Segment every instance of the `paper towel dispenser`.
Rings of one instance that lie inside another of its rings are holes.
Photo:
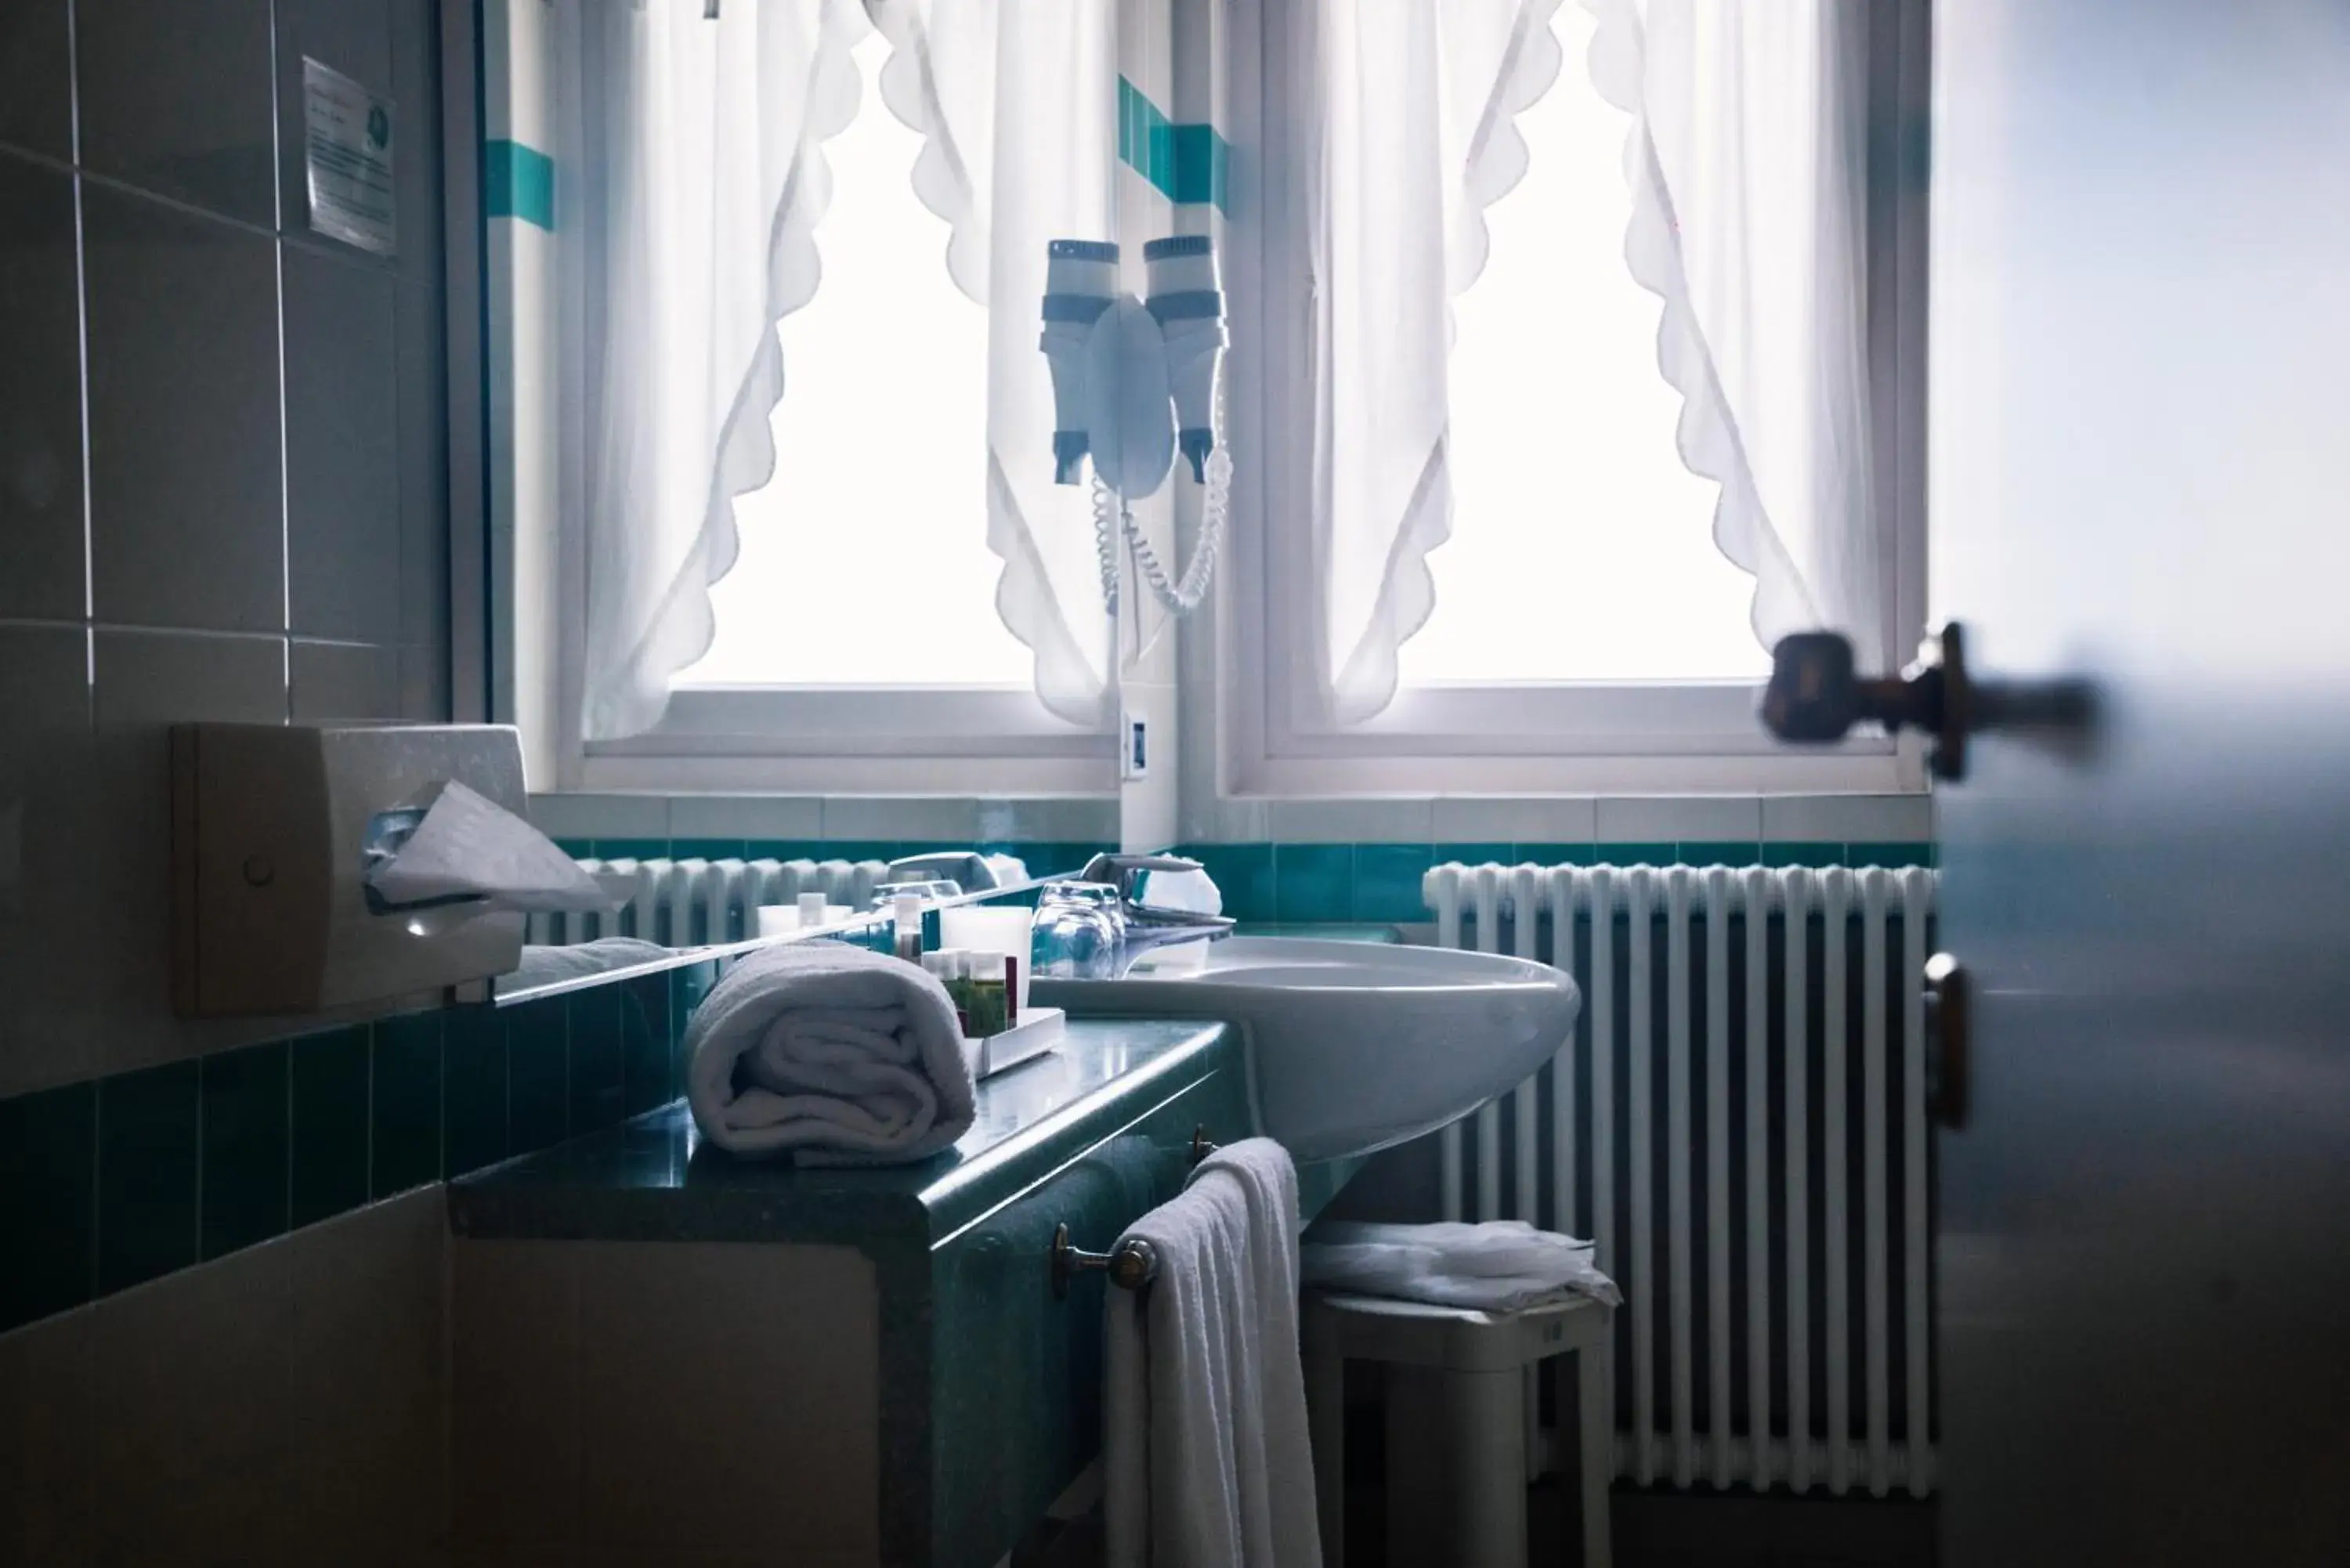
[[[513,971],[520,961],[525,917],[460,895],[401,902],[381,898],[369,876],[411,835],[451,780],[519,816],[527,805],[518,733],[510,726],[380,726],[332,728],[198,723],[172,728],[174,1008],[182,1017],[308,1012],[457,985]]]

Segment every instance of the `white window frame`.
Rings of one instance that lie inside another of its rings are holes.
[[[1258,150],[1261,182],[1238,216],[1229,278],[1237,320],[1231,365],[1236,471],[1234,540],[1212,629],[1219,795],[1226,797],[1418,794],[1878,793],[1923,791],[1922,746],[1912,738],[1856,737],[1836,747],[1793,751],[1765,733],[1755,718],[1760,683],[1505,683],[1405,688],[1377,719],[1342,730],[1320,717],[1315,656],[1305,555],[1312,440],[1309,391],[1312,287],[1298,152],[1308,144],[1272,85],[1293,79],[1284,0],[1239,5],[1235,31],[1255,30],[1262,68],[1256,84],[1237,84],[1235,144]],[[1923,382],[1926,201],[1890,172],[1928,111],[1927,5],[1907,0],[1872,41],[1871,99],[1893,109],[1870,118],[1902,129],[1871,142],[1872,188],[1903,192],[1867,220],[1872,385],[1893,390],[1873,410],[1877,493],[1887,499],[1884,646],[1914,647],[1926,623]]]

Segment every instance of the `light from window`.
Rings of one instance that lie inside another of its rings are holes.
[[[878,78],[889,46],[871,33],[853,51],[864,81],[858,117],[824,146],[832,176],[832,201],[816,231],[823,278],[815,298],[779,324],[786,389],[770,421],[777,454],[774,481],[734,504],[741,550],[735,567],[711,592],[717,633],[706,657],[676,677],[677,685],[888,686],[1027,686],[1033,659],[998,618],[993,595],[1002,563],[985,547],[987,312],[955,288],[945,265],[948,227],[920,203],[909,179],[922,141],[882,104]]]
[[[1718,486],[1686,471],[1674,442],[1681,400],[1659,372],[1656,337],[1661,302],[1633,282],[1622,253],[1630,201],[1621,168],[1628,119],[1598,96],[1584,66],[1594,19],[1578,8],[1562,7],[1554,22],[1565,57],[1555,86],[1515,121],[1530,152],[1525,178],[1486,213],[1491,251],[1482,276],[1454,302],[1456,336],[1450,364],[1451,538],[1429,556],[1436,599],[1429,622],[1399,653],[1403,683],[1679,680],[1760,678],[1769,662],[1749,626],[1752,580],[1718,553],[1710,531]]]

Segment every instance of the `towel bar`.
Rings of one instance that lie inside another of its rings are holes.
[[[1065,1298],[1075,1275],[1086,1272],[1102,1272],[1119,1288],[1137,1291],[1149,1285],[1157,1276],[1159,1262],[1155,1250],[1144,1239],[1129,1238],[1120,1241],[1107,1253],[1087,1252],[1073,1245],[1068,1226],[1064,1222],[1055,1228],[1051,1254],[1052,1284],[1055,1298]]]
[[[1113,1284],[1127,1290],[1139,1290],[1149,1285],[1157,1276],[1159,1262],[1154,1248],[1146,1241],[1137,1238],[1121,1239],[1108,1252],[1089,1252],[1075,1246],[1066,1222],[1055,1227],[1050,1259],[1053,1291],[1056,1299],[1065,1298],[1072,1280],[1080,1272],[1103,1272]],[[1195,1166],[1219,1147],[1209,1137],[1204,1126],[1196,1126],[1189,1145],[1190,1162]]]

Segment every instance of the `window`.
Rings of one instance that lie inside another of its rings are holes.
[[[993,593],[1003,564],[987,546],[988,311],[958,288],[947,266],[949,227],[920,202],[911,180],[923,139],[889,109],[879,86],[891,45],[875,29],[850,50],[860,87],[856,118],[824,143],[831,193],[814,234],[823,273],[814,297],[777,323],[786,390],[769,415],[776,461],[770,483],[734,500],[738,556],[709,593],[715,633],[705,656],[673,677],[667,713],[645,734],[586,744],[579,779],[589,787],[1097,792],[1111,781],[1109,738],[1055,718],[1034,693],[1031,653],[1003,624]]]
[[[1588,12],[1570,5],[1552,19],[1565,60],[1553,87],[1514,121],[1530,156],[1524,178],[1484,213],[1492,247],[1479,279],[1454,301],[1448,466],[1453,498],[1452,536],[1428,557],[1437,593],[1431,618],[1399,651],[1403,685],[1497,682],[1752,680],[1767,674],[1768,659],[1748,626],[1752,580],[1722,556],[1709,535],[1717,486],[1690,473],[1674,443],[1681,400],[1656,369],[1660,301],[1635,282],[1623,258],[1629,204],[1622,169],[1626,116],[1600,98],[1583,65],[1594,23]]]
[[[1490,247],[1473,282],[1452,296],[1443,432],[1451,533],[1424,557],[1435,596],[1426,621],[1395,650],[1396,693],[1382,711],[1349,723],[1334,717],[1314,618],[1316,441],[1311,359],[1316,342],[1312,144],[1278,83],[1311,78],[1309,33],[1270,24],[1258,124],[1235,138],[1267,149],[1260,284],[1263,354],[1233,387],[1243,513],[1222,606],[1233,617],[1217,654],[1221,792],[1237,795],[1874,791],[1923,787],[1913,751],[1874,735],[1825,751],[1790,752],[1762,731],[1754,713],[1770,658],[1752,629],[1754,584],[1712,537],[1719,485],[1690,472],[1681,453],[1684,398],[1660,369],[1660,301],[1627,262],[1629,116],[1593,85],[1595,16],[1571,5],[1550,16],[1560,64],[1547,88],[1513,117],[1527,155],[1522,177],[1482,210]],[[1847,146],[1866,162],[1851,257],[1863,311],[1868,519],[1881,566],[1859,574],[1887,646],[1908,645],[1924,621],[1923,445],[1924,182],[1883,160],[1901,156],[1889,136]],[[1866,124],[1922,123],[1926,105],[1922,6],[1841,13],[1837,80],[1866,83]],[[1700,43],[1681,151],[1695,161],[1720,155],[1762,117],[1783,148],[1786,123],[1854,124],[1847,102],[1826,113],[1811,78],[1747,87],[1745,99],[1716,98]],[[1333,244],[1355,243],[1368,205],[1334,218]],[[1743,277],[1712,252],[1713,279]],[[1781,244],[1787,223],[1775,213],[1765,239]],[[1772,315],[1773,345],[1789,333]]]
[[[733,570],[711,590],[717,633],[708,655],[676,677],[675,687],[1027,687],[1031,659],[977,585],[993,585],[1001,565],[985,545],[987,312],[956,288],[944,264],[947,230],[916,196],[910,177],[922,140],[883,105],[878,79],[889,46],[877,31],[854,48],[863,85],[857,119],[825,144],[833,192],[816,233],[824,280],[814,300],[779,323],[787,390],[770,419],[777,458],[774,481],[734,503],[741,551]],[[905,461],[919,440],[922,462]]]

